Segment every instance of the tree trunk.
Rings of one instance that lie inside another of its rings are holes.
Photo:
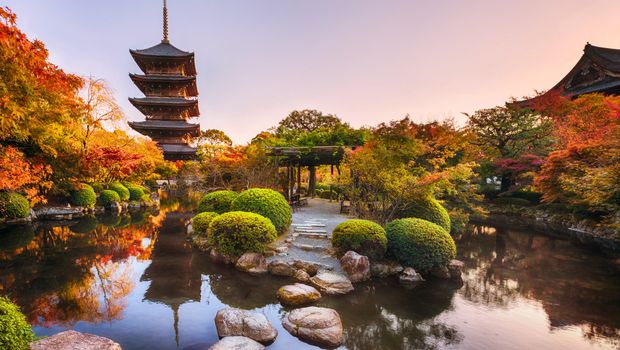
[[[314,197],[315,193],[316,181],[316,170],[315,166],[309,166],[309,177],[308,192],[308,196],[313,197]]]

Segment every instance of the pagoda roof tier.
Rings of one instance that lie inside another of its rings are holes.
[[[185,89],[185,95],[194,97],[198,95],[196,84],[196,76],[171,75],[155,74],[145,75],[133,74],[129,73],[130,77],[139,89],[146,95],[158,90],[166,89],[166,87],[171,87],[177,90]]]
[[[186,111],[188,117],[195,117],[200,115],[198,105],[198,101],[195,99],[190,99],[175,97],[147,97],[143,98],[129,98],[129,101],[139,110],[146,115],[150,115],[154,114],[154,111],[159,110],[177,111],[181,114]]]
[[[544,94],[527,100],[516,102],[516,104],[522,107],[533,107],[542,96],[552,93],[559,94],[570,98],[574,98],[580,95],[591,93],[620,94],[620,49],[614,49],[594,46],[588,43],[584,47],[582,56],[576,64],[563,79]]]
[[[132,56],[144,73],[149,73],[149,65],[158,65],[169,66],[171,63],[183,65],[185,73],[186,74],[191,76],[196,75],[196,71],[193,52],[182,51],[171,44],[166,42],[162,42],[150,48],[139,50],[129,50]]]
[[[147,121],[135,122],[129,122],[129,125],[135,130],[146,135],[154,135],[169,136],[178,135],[178,136],[189,135],[195,137],[200,135],[200,125],[186,122],[181,120],[177,121],[163,120],[145,120]]]
[[[196,155],[197,149],[186,144],[167,144],[162,143],[158,144],[164,153],[164,158],[167,160],[185,160],[194,159]]]

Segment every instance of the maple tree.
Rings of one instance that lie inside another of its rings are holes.
[[[0,191],[12,191],[23,192],[29,200],[31,205],[41,202],[45,202],[45,198],[40,195],[41,191],[51,188],[52,183],[48,180],[51,173],[51,168],[47,165],[39,163],[34,164],[27,160],[22,152],[11,146],[4,147],[0,145]]]

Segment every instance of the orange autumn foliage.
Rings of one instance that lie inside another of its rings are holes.
[[[31,204],[32,205],[45,201],[45,199],[39,195],[40,190],[49,189],[52,184],[47,179],[51,173],[51,167],[41,164],[33,164],[24,158],[24,154],[15,148],[10,146],[6,147],[0,146],[0,190],[21,192],[25,193]]]

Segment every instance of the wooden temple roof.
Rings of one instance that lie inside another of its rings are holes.
[[[182,51],[171,44],[167,42],[162,42],[150,48],[139,50],[130,49],[130,53],[143,72],[147,73],[147,63],[158,62],[169,62],[171,61],[181,63],[183,64],[187,75],[196,75],[196,71],[193,52]]]
[[[194,117],[199,116],[198,100],[194,99],[188,99],[177,97],[145,97],[143,98],[129,98],[129,101],[144,114],[149,115],[149,108],[178,108],[187,109],[189,116]]]
[[[193,97],[198,95],[195,76],[171,75],[158,75],[154,74],[144,75],[130,73],[129,75],[132,80],[141,91],[146,94],[146,87],[150,86],[155,89],[163,85],[172,85],[184,87],[188,95]]]
[[[199,124],[187,123],[186,121],[178,120],[180,121],[162,120],[145,120],[147,121],[133,122],[129,122],[129,125],[133,128],[138,131],[143,130],[143,131],[152,130],[159,130],[177,132],[183,132],[195,137],[200,135],[200,128]]]
[[[192,159],[196,156],[197,148],[190,146],[186,144],[167,144],[161,143],[157,145],[164,151],[164,158],[167,160],[185,160]]]

